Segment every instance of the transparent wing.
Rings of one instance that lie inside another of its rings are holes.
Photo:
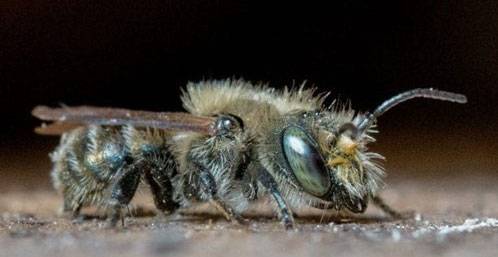
[[[212,134],[213,126],[216,118],[212,117],[196,116],[188,113],[178,112],[158,112],[140,111],[116,108],[97,107],[87,106],[53,108],[45,106],[36,106],[32,112],[33,116],[45,121],[53,121],[49,124],[42,124],[42,126],[35,129],[35,132],[45,135],[59,135],[67,131],[80,126],[92,124],[113,126],[130,125],[137,127],[148,127],[169,130],[189,131],[207,134]]]

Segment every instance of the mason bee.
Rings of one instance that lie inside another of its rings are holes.
[[[384,171],[379,161],[383,159],[382,155],[368,151],[367,145],[375,140],[372,136],[378,117],[401,102],[418,97],[465,103],[467,98],[463,95],[427,88],[414,89],[395,96],[384,102],[371,113],[360,113],[337,104],[325,107],[324,102],[328,94],[316,94],[315,89],[303,87],[279,90],[262,85],[255,85],[243,80],[221,80],[187,84],[181,98],[186,112],[153,112],[83,106],[53,108],[38,106],[33,111],[34,116],[53,123],[36,128],[37,133],[49,135],[62,135],[60,144],[51,155],[53,163],[52,177],[55,188],[63,194],[63,212],[77,216],[83,206],[99,206],[108,211],[109,225],[115,226],[121,217],[122,210],[130,203],[141,180],[150,186],[157,209],[167,214],[173,213],[180,207],[187,207],[197,202],[209,202],[230,220],[237,221],[250,202],[266,195],[271,196],[280,219],[286,228],[294,227],[293,209],[305,206],[322,209],[332,209],[355,213],[365,212],[369,200],[393,217],[399,215],[377,195],[383,184]]]

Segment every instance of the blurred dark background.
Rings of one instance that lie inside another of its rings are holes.
[[[466,94],[470,102],[465,105],[423,100],[407,103],[393,110],[380,119],[379,149],[391,160],[390,169],[405,169],[418,164],[432,168],[433,173],[443,170],[472,173],[474,168],[495,174],[498,146],[496,129],[498,106],[495,102],[498,92],[498,5],[495,1],[379,1],[355,0],[333,1],[328,6],[315,4],[272,3],[265,1],[128,1],[19,1],[3,1],[0,5],[0,114],[2,118],[0,129],[0,147],[3,159],[17,160],[18,166],[2,163],[3,170],[13,170],[25,167],[48,169],[48,160],[44,158],[34,164],[26,160],[33,156],[44,156],[57,144],[57,139],[33,135],[32,128],[40,123],[29,115],[34,105],[83,104],[163,111],[180,111],[179,90],[189,81],[232,77],[266,82],[275,87],[307,81],[322,91],[333,91],[332,95],[344,101],[350,99],[354,108],[364,111],[371,109],[383,100],[398,92],[416,87],[434,87]]]

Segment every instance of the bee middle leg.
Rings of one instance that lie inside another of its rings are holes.
[[[248,144],[248,138],[244,133],[243,124],[241,119],[231,114],[219,114],[215,123],[214,131],[212,136],[199,139],[193,142],[189,151],[187,158],[189,174],[186,182],[192,184],[185,187],[192,191],[201,200],[209,202],[224,215],[227,220],[238,223],[245,223],[239,213],[234,208],[232,198],[239,193],[241,197],[243,192],[238,192],[238,190],[231,186],[226,186],[238,180],[237,173],[244,168],[246,147],[243,147]]]
[[[212,204],[217,210],[221,212],[228,221],[237,222],[239,223],[243,221],[242,217],[238,214],[218,196],[217,191],[217,187],[216,182],[212,174],[205,169],[200,166],[197,166],[199,170],[199,185],[204,194],[208,195],[210,204]]]

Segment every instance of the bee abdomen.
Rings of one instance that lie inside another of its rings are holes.
[[[65,200],[64,210],[75,210],[85,205],[102,204],[104,198],[105,191],[113,174],[126,163],[128,157],[123,138],[118,128],[97,126],[90,126],[83,128],[79,128],[65,134],[62,138],[60,144],[56,150],[52,155],[52,159],[54,166],[52,173],[55,188],[63,192]]]

